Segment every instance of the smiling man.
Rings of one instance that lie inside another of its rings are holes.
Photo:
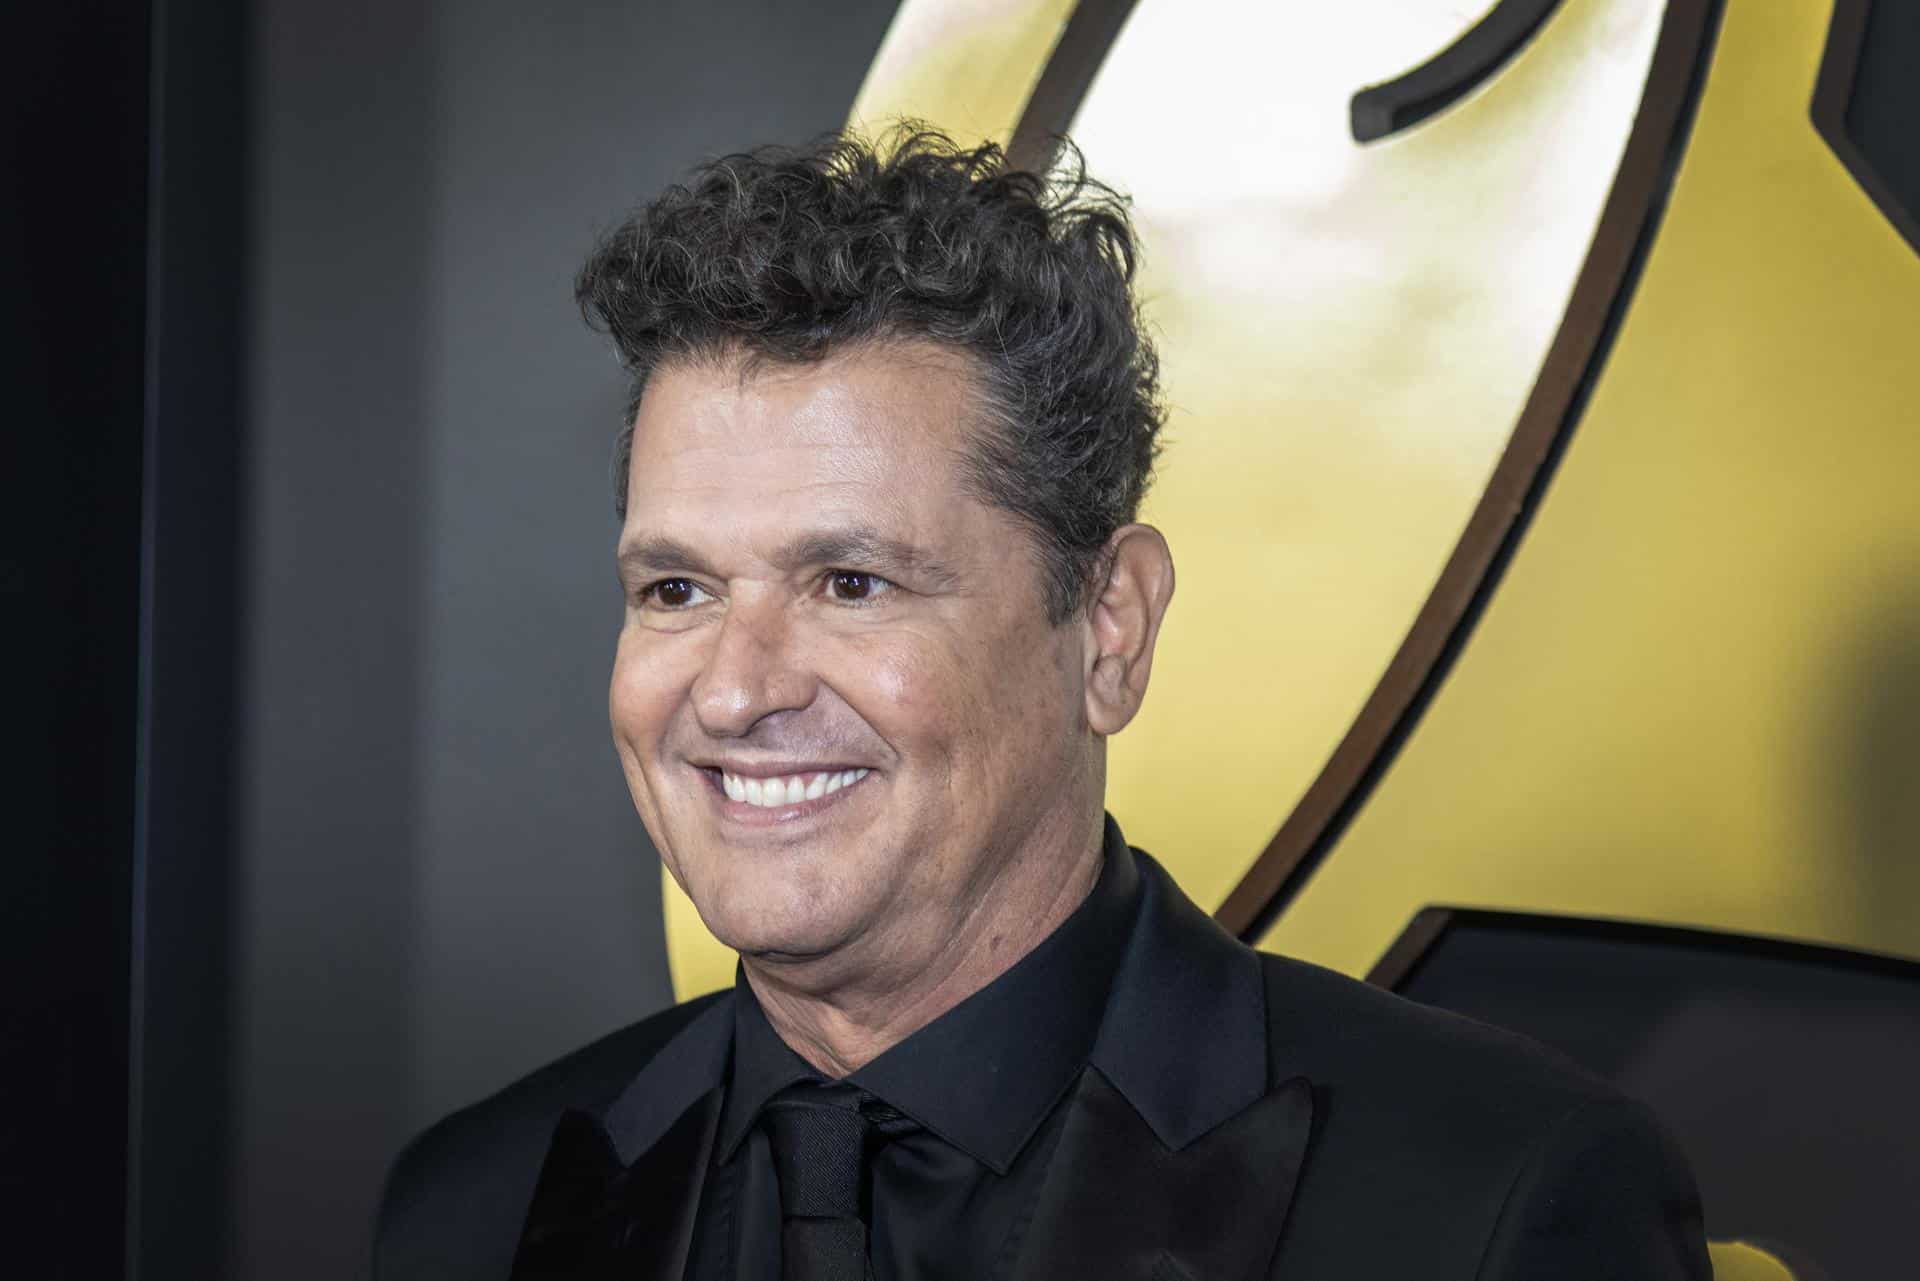
[[[1007,172],[997,151],[906,132],[877,150],[849,138],[714,161],[610,236],[579,277],[582,306],[614,338],[636,386],[623,451],[618,564],[627,602],[609,696],[614,743],[641,820],[708,927],[742,958],[735,987],[644,1020],[443,1121],[402,1154],[381,1208],[379,1278],[691,1278],[695,1281],[993,1281],[998,1278],[1689,1278],[1707,1275],[1698,1206],[1685,1165],[1644,1110],[1529,1043],[1245,947],[1219,930],[1104,814],[1105,745],[1139,710],[1175,577],[1166,540],[1135,520],[1157,450],[1157,366],[1131,297],[1134,245],[1123,203],[1096,183]]]
[[[821,1071],[844,1076],[986,984],[1050,933],[1086,896],[1100,867],[1103,772],[1097,741],[1127,723],[1145,686],[1154,632],[1172,589],[1172,567],[1162,538],[1144,526],[1121,528],[1109,541],[1098,598],[1070,601],[1078,626],[1053,622],[1035,539],[1017,516],[983,500],[966,467],[977,397],[962,354],[920,339],[887,335],[804,364],[743,366],[742,353],[726,349],[656,371],[637,409],[620,561],[630,612],[616,659],[611,701],[615,737],[633,797],[667,865],[721,941],[741,952],[753,993],[785,1041]]]

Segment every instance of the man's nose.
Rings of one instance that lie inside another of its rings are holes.
[[[728,606],[691,693],[695,714],[704,731],[716,737],[740,737],[750,733],[760,721],[776,713],[804,708],[814,699],[818,681],[800,659],[793,621],[779,601],[735,597]]]

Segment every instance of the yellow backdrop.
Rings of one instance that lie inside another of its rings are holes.
[[[1920,266],[1812,130],[1807,111],[1829,6],[1732,0],[1693,139],[1644,278],[1586,417],[1507,578],[1440,694],[1350,831],[1268,936],[1267,945],[1359,974],[1421,907],[1437,903],[1618,916],[1764,933],[1920,956],[1920,785],[1920,506],[1911,495],[1920,466],[1920,367],[1903,332],[1920,301]],[[1162,340],[1172,413],[1169,446],[1148,516],[1169,532],[1182,580],[1146,713],[1114,746],[1110,802],[1132,840],[1162,857],[1203,905],[1223,899],[1326,759],[1397,646],[1485,484],[1559,318],[1640,96],[1662,0],[1572,0],[1486,88],[1412,133],[1361,149],[1344,132],[1347,96],[1422,60],[1478,17],[1421,0],[1355,0],[1343,6],[1141,0],[1073,126],[1095,173],[1134,193],[1147,249],[1143,285]],[[963,136],[1007,138],[1071,7],[1070,0],[906,0],[853,110],[858,125],[914,114]],[[730,982],[732,962],[668,881],[668,950],[682,997]]]

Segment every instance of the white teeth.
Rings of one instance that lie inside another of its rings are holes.
[[[798,804],[830,794],[864,778],[870,771],[866,769],[854,769],[828,774],[797,775],[765,779],[735,775],[722,771],[721,778],[723,790],[729,799],[763,808],[773,808]]]

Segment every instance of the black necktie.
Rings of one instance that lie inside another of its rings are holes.
[[[767,1104],[762,1118],[770,1141],[782,1209],[782,1281],[862,1281],[867,1275],[867,1223],[863,1214],[863,1189],[870,1125],[860,1109],[865,1092],[846,1084],[805,1083],[785,1089]]]

